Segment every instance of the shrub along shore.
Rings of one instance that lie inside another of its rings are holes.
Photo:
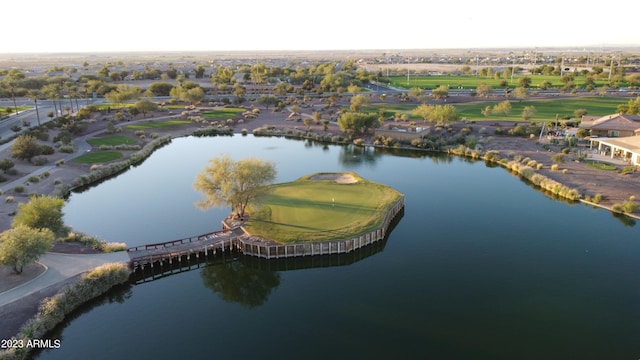
[[[441,145],[434,148],[426,148],[411,146],[400,146],[397,142],[393,144],[378,140],[371,146],[383,148],[404,148],[412,150],[418,150],[436,152],[442,152],[454,155],[466,157],[476,160],[481,160],[501,166],[515,173],[532,184],[537,188],[554,196],[571,201],[578,201],[610,211],[616,214],[622,214],[636,219],[640,219],[639,215],[633,214],[637,209],[637,204],[632,200],[626,201],[620,204],[614,204],[610,207],[598,203],[604,194],[581,194],[578,189],[572,188],[537,172],[543,165],[525,157],[515,155],[510,158],[500,156],[499,152],[495,150],[484,151],[479,149],[473,149],[464,145],[454,146],[462,139],[451,139],[451,141],[440,140]],[[253,130],[254,136],[268,136],[283,137],[304,140],[310,140],[327,143],[344,145],[352,142],[348,137],[321,135],[293,129],[278,129],[273,126],[267,125]],[[354,139],[353,143],[360,146],[367,146],[362,139]]]
[[[90,271],[78,282],[64,289],[52,298],[43,300],[36,316],[27,322],[15,338],[24,342],[30,339],[43,338],[47,332],[63,321],[65,316],[84,303],[108,291],[113,287],[128,281],[130,270],[125,264],[108,264]],[[514,155],[507,157],[501,157],[499,152],[494,150],[484,151],[467,147],[463,145],[453,146],[450,142],[437,149],[427,149],[404,146],[402,148],[435,152],[443,152],[499,165],[517,174],[541,190],[571,201],[579,201],[617,213],[638,219],[640,217],[625,210],[624,206],[619,204],[609,207],[598,204],[601,194],[581,194],[579,190],[566,186],[535,171],[541,169],[542,165],[525,157]],[[73,189],[97,183],[126,170],[130,167],[141,163],[157,149],[171,142],[174,136],[168,135],[152,141],[126,159],[93,169],[89,174],[81,175],[70,183],[58,186],[53,192],[53,196],[66,197]],[[360,139],[357,143],[348,137],[321,135],[295,130],[279,130],[271,126],[264,126],[253,131],[254,136],[281,136],[303,140],[311,140],[326,143],[346,145],[354,142],[358,145],[385,148],[399,148],[398,143],[393,146],[378,142],[368,146]],[[233,135],[233,130],[229,128],[217,129],[210,128],[193,132],[193,136]],[[14,349],[0,353],[0,359],[23,359],[29,356],[26,349]],[[248,131],[242,130],[243,136]]]
[[[105,293],[114,287],[125,283],[129,280],[130,270],[127,264],[119,263],[112,263],[98,267],[84,275],[81,280],[67,287],[50,298],[46,298],[41,302],[37,314],[24,325],[16,336],[10,339],[16,346],[0,353],[0,360],[26,359],[33,348],[27,344],[35,339],[45,339],[47,333],[63,322],[68,315],[85,303]],[[61,346],[54,339],[47,346],[52,347]]]
[[[615,204],[611,207],[609,207],[599,204],[602,194],[581,194],[578,189],[572,188],[535,171],[542,168],[542,164],[528,158],[519,156],[515,156],[511,159],[500,157],[499,151],[491,150],[484,153],[482,151],[468,148],[462,145],[458,147],[450,149],[447,152],[455,155],[469,157],[473,159],[481,159],[487,162],[499,165],[517,174],[522,178],[528,181],[539,189],[547,192],[555,196],[572,201],[579,201],[597,207],[605,209],[617,214],[622,214],[639,220],[640,217],[632,213],[638,208],[633,201],[626,201],[622,204]]]

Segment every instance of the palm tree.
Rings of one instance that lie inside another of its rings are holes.
[[[30,90],[29,92],[28,90],[27,97],[35,102],[35,107],[37,116],[38,126],[42,125],[41,124],[39,114],[38,104],[37,101],[40,94],[39,90]]]
[[[59,113],[63,110],[62,109],[58,110],[58,105],[57,107],[56,101],[59,97],[60,91],[60,85],[56,83],[52,83],[42,87],[42,90],[49,100],[52,100],[54,107],[54,117],[57,117]]]

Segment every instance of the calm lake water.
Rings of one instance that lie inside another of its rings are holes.
[[[194,179],[211,158],[226,153],[236,159],[252,156],[275,161],[278,173],[277,182],[290,181],[307,174],[322,171],[354,171],[368,179],[390,185],[406,195],[405,213],[385,243],[360,253],[345,256],[270,262],[231,256],[156,280],[124,286],[82,309],[51,337],[60,339],[62,348],[39,353],[38,359],[60,359],[363,358],[504,359],[636,359],[640,357],[640,227],[612,216],[609,212],[582,205],[553,200],[502,169],[451,157],[312,144],[291,139],[234,137],[176,139],[138,167],[85,192],[72,195],[64,209],[66,222],[77,230],[131,246],[186,237],[218,229],[229,209],[198,210],[193,204],[202,196],[191,188]]]

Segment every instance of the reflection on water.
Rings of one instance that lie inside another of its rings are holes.
[[[280,284],[280,276],[277,272],[260,269],[245,265],[242,261],[227,261],[222,263],[205,267],[200,273],[205,287],[218,294],[224,301],[237,303],[249,308],[260,306],[266,302],[270,293]]]
[[[245,137],[176,140],[172,145],[159,150],[145,164],[84,193],[72,195],[63,212],[75,229],[113,241],[126,241],[130,246],[180,238],[217,229],[228,208],[201,213],[192,203],[201,197],[192,188],[193,179],[210,158],[226,151],[235,159],[256,156],[276,163],[279,183],[289,181],[320,171],[355,171],[366,179],[389,185],[406,195],[405,215],[383,244],[344,256],[314,257],[269,261],[234,255],[190,266],[191,271],[174,269],[172,274],[144,274],[122,303],[103,303],[86,311],[60,329],[64,346],[38,355],[44,359],[189,358],[360,358],[587,359],[635,359],[640,352],[640,291],[640,230],[630,219],[613,217],[606,211],[579,204],[568,204],[550,199],[502,169],[449,156],[391,149],[358,149],[352,146],[307,145],[299,140]]]
[[[227,252],[200,258],[193,257],[191,261],[175,262],[171,265],[165,266],[147,267],[137,270],[132,274],[131,283],[136,284],[141,284],[190,271],[199,270],[204,284],[208,288],[219,295],[224,301],[237,303],[250,308],[262,305],[267,301],[269,295],[280,283],[280,277],[279,272],[283,271],[343,266],[349,265],[383,251],[389,235],[398,224],[404,213],[403,208],[390,224],[385,238],[370,245],[345,254],[336,254],[320,256],[309,256],[275,259],[268,260],[260,257],[246,256],[236,252],[231,253]]]

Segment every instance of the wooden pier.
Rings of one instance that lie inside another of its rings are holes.
[[[249,235],[239,226],[231,228],[223,224],[224,229],[193,237],[165,242],[138,246],[127,249],[130,259],[130,265],[134,270],[148,267],[161,266],[172,266],[177,262],[189,261],[234,250],[238,251],[245,255],[268,259],[273,259],[322,255],[345,254],[370,245],[384,239],[388,232],[392,228],[391,224],[404,210],[404,196],[402,196],[387,213],[381,226],[371,231],[350,238],[330,241],[296,244],[279,244],[272,241]]]
[[[175,262],[189,261],[192,258],[196,258],[230,250],[233,248],[234,240],[237,236],[238,229],[225,229],[204,234],[193,237],[139,246],[126,249],[130,259],[130,265],[134,269],[146,266],[153,268],[155,263],[158,267],[164,264],[171,265]]]

